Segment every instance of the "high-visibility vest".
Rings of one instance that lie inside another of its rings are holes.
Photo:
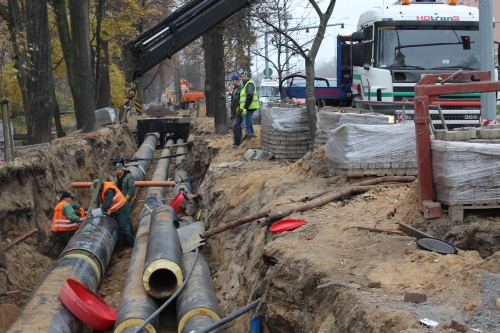
[[[85,218],[86,217],[86,213],[84,208],[80,208],[80,216],[81,218]]]
[[[260,106],[259,99],[257,91],[256,85],[250,78],[245,84],[240,93],[240,109],[243,109],[246,101],[246,96],[247,94],[246,89],[247,85],[251,82],[254,86],[253,98],[251,103],[248,109],[252,110],[254,109],[258,109]]]
[[[126,201],[125,198],[121,192],[113,183],[109,182],[104,182],[104,186],[103,190],[101,194],[101,204],[104,202],[105,198],[105,193],[108,189],[112,189],[115,191],[115,195],[111,204],[107,211],[109,212],[107,213],[112,213],[116,211],[125,205]]]
[[[54,214],[52,222],[52,231],[55,232],[64,232],[68,231],[77,230],[79,226],[79,223],[70,221],[62,212],[64,204],[68,204],[66,201],[62,200],[56,206],[54,210]]]

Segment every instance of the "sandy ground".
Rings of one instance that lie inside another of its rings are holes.
[[[260,228],[253,222],[212,237],[203,250],[208,256],[222,313],[227,315],[259,297],[263,299],[256,313],[261,320],[263,332],[429,332],[418,321],[424,317],[440,322],[436,331],[451,331],[445,326],[453,320],[468,324],[470,332],[499,333],[500,314],[495,304],[500,288],[500,255],[494,254],[484,260],[476,250],[469,250],[475,242],[459,247],[459,254],[445,256],[419,249],[413,237],[398,234],[360,230],[356,226],[396,231],[396,222],[411,224],[433,235],[444,238],[454,229],[453,236],[468,228],[479,228],[492,237],[500,239],[493,230],[498,224],[497,219],[475,222],[469,219],[462,226],[445,218],[423,221],[418,208],[417,182],[395,186],[383,186],[353,197],[347,197],[301,213],[295,213],[287,217],[306,220],[305,226],[285,233],[273,234],[266,228]],[[199,191],[202,208],[202,218],[208,229],[268,208],[275,212],[304,204],[299,200],[308,195],[353,184],[363,180],[329,175],[326,170],[325,148],[319,148],[307,158],[294,161],[279,160],[247,161],[242,158],[246,148],[259,146],[260,126],[254,126],[257,137],[244,141],[240,148],[232,148],[232,135],[214,135],[213,118],[200,117],[192,125],[190,139],[190,174],[208,171]],[[6,291],[20,291],[20,297],[0,296],[0,333],[15,315],[36,283],[53,261],[50,257],[50,243],[43,239],[31,239],[5,253],[10,283]],[[131,253],[119,243],[98,291],[114,308],[118,307]],[[2,240],[12,239],[29,230],[33,223],[27,215],[20,219],[20,227],[15,225],[16,203],[0,208],[9,219],[1,228]],[[247,332],[252,312],[230,323],[226,328],[227,333]],[[175,309],[170,308],[161,315],[162,333],[175,332]],[[54,176],[52,192],[58,191],[76,176],[56,167],[58,177]],[[428,301],[416,304],[403,302],[404,292],[417,292],[425,295]],[[34,205],[27,196],[22,202],[22,183],[15,188],[19,204],[30,207]],[[76,178],[83,178],[83,172],[93,174],[98,167],[85,158],[85,168]],[[142,204],[139,200],[133,207],[132,220],[136,229]],[[119,151],[125,156],[137,147],[128,140],[129,148],[121,146]],[[84,201],[88,194],[77,190],[80,199]],[[136,116],[132,116],[128,126],[133,130]],[[144,199],[145,190],[140,190],[138,200]],[[381,283],[379,288],[369,287],[369,283]],[[69,137],[66,143],[70,146],[76,144]],[[39,208],[40,214],[49,216],[45,210]],[[152,162],[148,175],[155,169]],[[48,201],[41,203],[50,208]]]

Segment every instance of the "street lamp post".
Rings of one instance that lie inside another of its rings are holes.
[[[334,26],[334,31],[335,47],[335,60],[337,57],[337,52],[338,54],[337,46],[338,42],[337,44],[337,39],[335,27]],[[346,17],[342,18],[336,21],[335,23],[337,23],[341,20],[348,19],[351,17]],[[343,29],[343,24],[342,27]]]

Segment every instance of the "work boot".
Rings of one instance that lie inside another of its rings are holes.
[[[232,148],[238,148],[239,146],[240,145],[234,144],[233,144]]]

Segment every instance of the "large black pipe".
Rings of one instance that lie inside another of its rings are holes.
[[[117,313],[117,318],[114,331],[115,333],[132,331],[145,321],[148,317],[158,309],[158,305],[155,299],[146,293],[143,287],[142,280],[142,275],[149,234],[151,216],[151,212],[144,208],[141,213],[140,220],[132,253],[123,290],[121,299]],[[159,318],[155,317],[145,328],[149,333],[155,333],[159,331]]]
[[[143,286],[143,271],[150,231],[151,212],[147,207],[141,211],[140,220],[130,261],[119,307],[117,313],[117,318],[114,331],[116,333],[124,333],[133,332],[138,327],[158,309],[158,305],[156,300],[146,292]],[[166,180],[165,164],[157,163],[155,171],[152,177],[153,181],[161,181]],[[145,329],[150,333],[155,333],[159,331],[159,319],[156,317],[146,325]],[[161,191],[155,191],[156,195],[163,198],[165,193]],[[153,189],[149,188],[148,195],[153,195]],[[166,153],[164,148],[162,155]]]
[[[150,133],[141,145],[137,151],[134,156],[139,158],[141,160],[130,163],[128,163],[126,167],[131,173],[134,176],[135,180],[143,180],[151,161],[150,159],[153,157],[157,142],[159,137],[159,133]]]
[[[79,320],[63,305],[58,296],[61,288],[67,279],[73,279],[78,281],[95,291],[98,285],[99,277],[93,264],[85,257],[68,256],[58,259],[44,276],[29,299],[21,310],[17,317],[7,331],[8,333],[57,332],[81,332],[83,328],[83,323]]]
[[[91,223],[85,223],[70,240],[64,250],[61,256],[87,256],[96,265],[99,278],[103,277],[107,266],[111,258],[118,239],[119,232],[119,228],[114,218],[108,215],[101,216],[92,218]]]
[[[213,286],[209,268],[205,258],[202,253],[199,253],[192,273],[184,288],[177,298],[176,303],[178,327],[178,332],[183,333],[187,333],[191,332],[190,328],[198,325],[199,322],[208,322],[209,320],[202,317],[206,317],[214,321],[220,321],[221,312]],[[191,265],[194,258],[194,253],[190,252],[183,255],[183,271],[188,270]],[[192,320],[196,320],[196,322],[190,323]]]
[[[182,255],[179,238],[174,223],[177,217],[173,208],[166,205],[160,205],[154,209],[152,213],[150,229],[150,234],[148,243],[143,276],[143,284],[146,292],[156,298],[162,299],[170,297],[181,285],[183,281],[182,264]]]

